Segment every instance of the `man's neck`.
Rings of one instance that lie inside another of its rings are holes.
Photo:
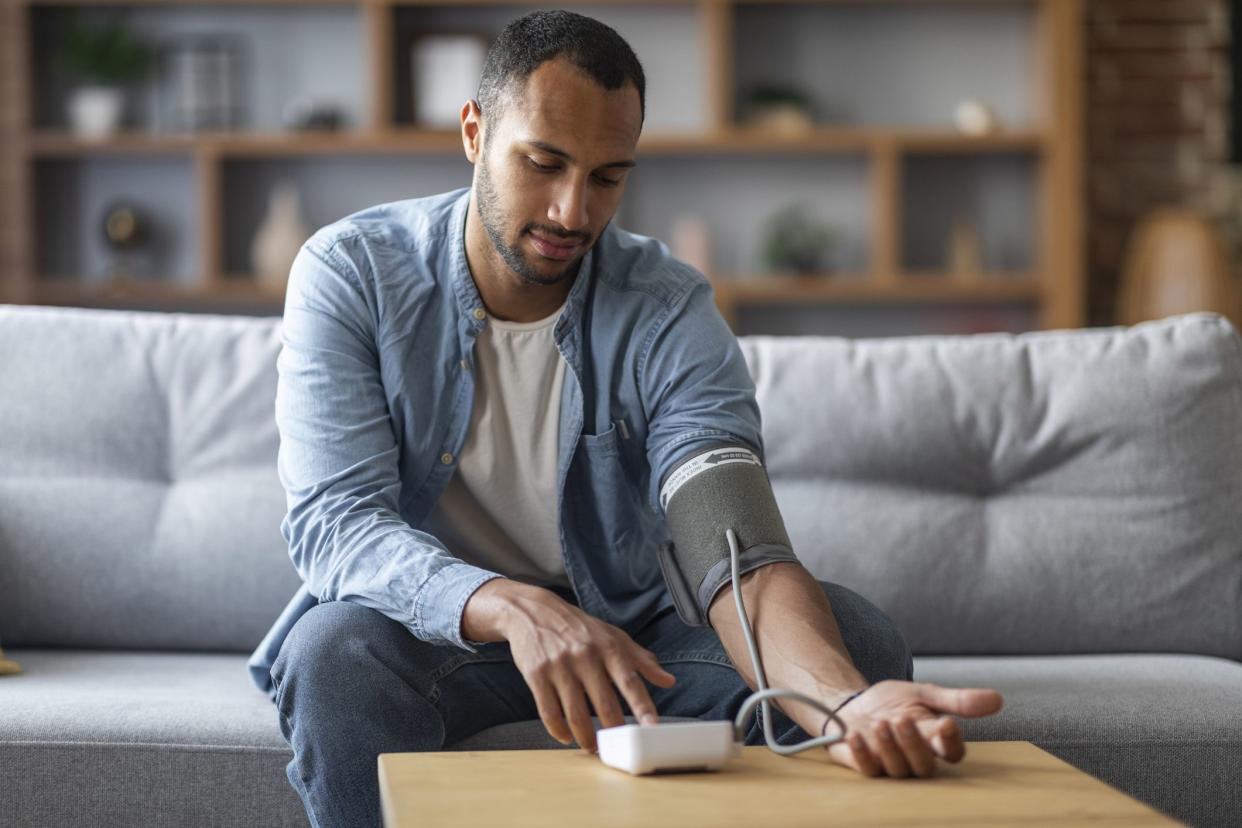
[[[473,192],[467,213],[465,233],[465,249],[468,267],[477,289],[489,314],[504,321],[529,322],[541,320],[553,314],[566,300],[577,278],[577,273],[553,285],[541,285],[526,283],[519,278],[498,255],[488,236],[477,211]]]

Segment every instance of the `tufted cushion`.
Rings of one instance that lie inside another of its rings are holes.
[[[1195,315],[1134,328],[994,336],[849,341],[831,338],[742,339],[763,408],[769,467],[797,552],[818,577],[844,583],[874,600],[900,624],[918,653],[1046,653],[1167,651],[1242,657],[1242,352],[1237,335],[1219,316]],[[258,641],[300,584],[278,531],[285,501],[275,472],[277,437],[272,417],[279,320],[0,307],[0,595],[0,630],[6,646],[122,647],[248,651]]]
[[[0,628],[6,646],[155,648],[246,651],[256,644],[299,583],[278,530],[285,499],[275,471],[277,436],[273,417],[279,320],[0,307],[0,589]]]
[[[1237,333],[1221,317],[1200,314],[1124,329],[886,340],[754,338],[742,342],[758,387],[770,473],[798,555],[819,578],[837,581],[871,598],[896,620],[917,653],[1061,653],[1163,651],[1242,657],[1242,350]]]

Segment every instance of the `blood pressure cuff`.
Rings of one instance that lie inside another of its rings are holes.
[[[774,562],[797,562],[768,478],[760,459],[746,447],[722,446],[693,456],[674,469],[661,487],[660,502],[666,516],[671,543],[660,546],[659,559],[663,575],[681,619],[691,626],[708,626],[708,609],[717,592],[731,581],[731,562],[726,530],[733,529],[737,537],[740,556],[740,575]]]

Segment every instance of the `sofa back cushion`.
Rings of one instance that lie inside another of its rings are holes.
[[[1170,650],[1242,658],[1242,344],[1219,316],[1193,315],[1127,329],[856,341],[833,338],[742,338],[762,407],[769,470],[798,555],[817,576],[854,587],[891,613],[919,653],[1046,653]],[[278,441],[273,415],[280,320],[0,307],[0,633],[6,646],[121,647],[249,651],[300,585],[278,530],[285,502],[274,466]]]
[[[255,646],[300,583],[279,530],[285,499],[274,467],[278,440],[273,418],[279,320],[0,306],[0,630],[6,646],[100,647],[245,651]]]
[[[768,466],[796,552],[818,577],[844,584],[871,598],[895,619],[917,653],[1062,653],[1174,651],[1242,658],[1242,348],[1237,333],[1219,316],[1197,314],[1129,328],[1000,335],[850,341],[836,338],[750,338],[741,343],[759,388]]]

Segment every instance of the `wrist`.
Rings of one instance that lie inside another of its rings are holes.
[[[463,638],[470,641],[489,643],[509,640],[511,627],[523,614],[522,605],[534,600],[545,600],[549,597],[557,598],[551,591],[502,577],[487,581],[472,594],[464,607],[461,620],[461,630]]]
[[[840,728],[841,724],[834,721],[834,716],[840,717],[843,723],[847,718],[852,718],[853,706],[856,699],[869,689],[872,685],[865,685],[861,687],[829,698],[826,702],[833,712],[833,716],[825,715],[819,732],[821,736],[826,735],[832,728]]]

